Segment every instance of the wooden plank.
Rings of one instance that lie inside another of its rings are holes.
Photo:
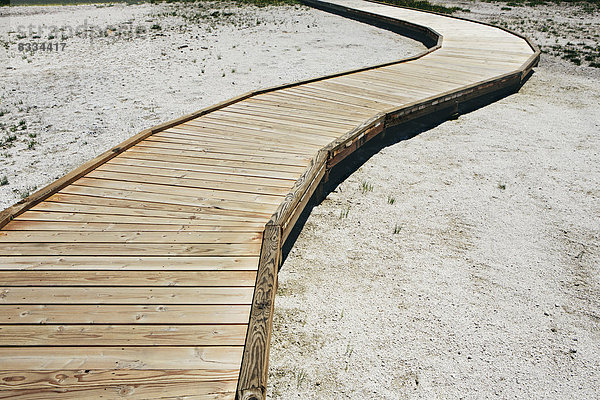
[[[208,116],[204,120],[215,123],[225,123],[235,127],[245,128],[252,127],[256,127],[265,132],[269,132],[274,136],[285,133],[300,136],[308,137],[312,140],[318,138],[324,140],[339,136],[339,129],[335,130],[328,128],[327,130],[309,126],[291,123],[287,123],[281,120],[271,121],[273,122],[263,121],[259,121],[251,119],[246,116],[236,115],[233,113],[221,113],[220,115]]]
[[[276,174],[268,174],[258,175],[256,176],[276,177],[278,172],[288,172],[297,173],[302,171],[302,166],[286,164],[283,165],[258,162],[240,161],[222,160],[216,161],[212,159],[200,157],[180,156],[169,154],[158,154],[140,149],[134,148],[121,155],[121,157],[155,161],[156,160],[177,162],[187,164],[206,165],[211,167],[207,171],[234,171],[237,169],[245,169],[250,170],[274,172]]]
[[[247,328],[245,324],[235,325],[174,325],[0,325],[0,346],[11,347],[21,346],[25,347],[36,346],[125,346],[129,345],[142,346],[243,346]]]
[[[48,202],[48,204],[32,209],[17,217],[13,222],[36,221],[41,221],[49,223],[56,222],[58,228],[62,222],[90,224],[98,223],[103,224],[140,224],[159,225],[170,224],[174,226],[182,226],[186,229],[193,230],[216,230],[214,219],[208,218],[218,214],[201,215],[198,219],[194,214],[182,212],[175,212],[156,210],[148,210],[123,207],[111,207],[107,210],[100,206]],[[260,219],[229,217],[225,215],[221,226],[226,232],[228,227],[243,226],[242,231],[252,227],[260,227]],[[152,231],[156,229],[148,228]]]
[[[0,260],[0,270],[97,270],[120,271],[218,271],[241,270],[256,270],[258,265],[258,253],[254,256],[220,256],[216,257],[206,256],[181,256],[169,257],[132,255],[134,256],[109,256],[103,255],[92,257],[88,255],[82,256],[59,256],[55,255],[41,256],[37,255],[13,256],[4,255]]]
[[[374,107],[374,104],[366,105],[366,101],[349,101],[341,96],[335,97],[330,94],[325,95],[314,90],[301,87],[289,91],[274,93],[268,96],[276,100],[288,101],[294,104],[304,104],[320,106],[326,109],[334,109],[338,108],[365,117],[371,115],[379,110],[380,106]]]
[[[163,156],[162,159],[147,159],[142,156],[120,157],[111,160],[110,164],[140,166],[162,168],[169,168],[175,171],[182,171],[208,173],[212,174],[233,175],[274,179],[289,180],[294,181],[298,173],[291,171],[275,171],[254,169],[246,167],[244,168],[233,168],[184,162],[175,157]]]
[[[235,223],[227,220],[228,224],[218,225],[214,222],[203,225],[192,225],[188,224],[184,225],[170,224],[163,220],[164,224],[152,224],[142,218],[133,223],[107,222],[64,222],[58,212],[49,217],[49,221],[30,219],[21,219],[22,216],[34,214],[33,219],[37,215],[35,211],[28,211],[16,219],[7,224],[2,230],[7,231],[79,231],[104,232],[136,232],[140,231],[151,232],[166,232],[170,231],[181,232],[256,232],[262,229],[261,224],[247,221]]]
[[[59,286],[127,286],[207,287],[216,286],[245,287],[253,287],[256,275],[254,271],[175,271],[71,271],[67,270],[51,271],[0,270],[0,287]]]
[[[279,103],[273,103],[261,101],[249,101],[238,104],[235,109],[246,111],[256,111],[268,115],[276,117],[284,117],[293,118],[299,120],[303,118],[309,118],[316,121],[323,122],[336,122],[334,123],[345,125],[347,129],[351,129],[362,121],[360,117],[339,114],[336,110],[320,110],[316,108],[310,110],[305,107],[298,106],[286,108]]]
[[[42,286],[52,287],[59,286],[117,286],[126,287],[130,286],[167,287],[201,287],[223,286],[240,287],[254,287],[256,272],[251,270],[203,271],[155,271],[151,270],[137,271],[76,271],[68,270],[48,271],[0,270],[0,287],[19,287]]]
[[[309,99],[305,97],[297,96],[294,98],[290,95],[282,96],[267,96],[263,97],[259,96],[253,98],[251,104],[257,104],[265,106],[273,107],[284,110],[305,110],[309,113],[325,114],[347,119],[361,123],[366,115],[370,115],[373,111],[360,108],[351,108],[341,107],[333,101]]]
[[[218,244],[244,244],[259,243],[262,238],[262,232],[258,231],[252,232],[176,232],[172,231],[160,232],[150,232],[146,231],[136,232],[120,232],[116,231],[106,232],[87,232],[35,231],[0,231],[0,243],[14,242],[27,243],[148,243],[159,243]]]
[[[233,304],[251,304],[254,287],[197,287],[193,288],[187,287],[129,287],[125,290],[119,287],[51,287],[38,286],[34,287],[0,287],[0,305],[39,304],[126,304],[149,305],[200,305]]]
[[[230,388],[235,386],[235,381],[216,381],[193,385],[189,383],[181,384],[157,384],[147,383],[139,384],[132,382],[128,385],[109,385],[99,388],[71,388],[67,391],[62,388],[54,388],[41,391],[37,390],[20,390],[0,391],[0,399],[23,400],[38,400],[42,397],[56,396],[63,400],[94,400],[102,398],[121,398],[126,395],[127,399],[136,400],[158,399],[169,400],[179,399],[194,400],[234,400],[235,394]],[[61,372],[56,373],[60,376],[65,375]]]
[[[151,370],[156,369],[167,370],[198,369],[213,370],[234,369],[239,368],[242,351],[242,346],[211,346],[205,347],[195,346],[193,347],[153,347],[151,352],[145,347],[74,347],[0,348],[0,371],[18,370],[49,371],[60,369],[107,369],[116,368],[126,370]]]
[[[250,310],[250,305],[57,305],[53,304],[45,305],[0,305],[0,324],[172,324],[176,321],[179,324],[247,324]],[[3,367],[7,369],[21,369],[17,368]],[[39,361],[41,355],[37,355]]]
[[[150,178],[149,182],[139,182],[132,180],[125,181],[117,180],[114,174],[105,173],[101,179],[84,177],[80,179],[68,187],[58,193],[78,194],[83,195],[87,193],[97,193],[89,189],[93,188],[118,190],[121,193],[139,192],[172,195],[166,198],[179,198],[195,196],[205,204],[222,204],[224,199],[229,204],[252,202],[271,204],[279,204],[283,196],[257,193],[250,193],[239,191],[234,192],[230,190],[210,189],[206,189],[198,187],[180,185],[176,186],[165,183],[153,182]],[[250,206],[246,204],[246,206],[252,209],[264,209],[264,207],[254,205]],[[106,178],[109,174],[112,178],[110,179]],[[120,189],[124,187],[125,185],[126,189]]]
[[[416,100],[429,97],[440,92],[440,90],[445,91],[454,87],[457,85],[444,81],[437,81],[435,89],[431,85],[431,81],[427,81],[415,79],[408,82],[403,81],[401,85],[397,84],[397,79],[392,79],[391,77],[380,74],[367,77],[359,77],[349,76],[339,83],[346,83],[356,85],[360,87],[382,90],[386,90],[395,93],[400,93],[406,98],[405,103],[409,103]]]
[[[283,114],[271,115],[261,110],[259,111],[247,108],[238,107],[237,109],[229,108],[221,110],[221,115],[230,116],[234,116],[255,121],[260,125],[263,123],[271,123],[293,127],[307,128],[319,132],[330,132],[345,131],[353,128],[354,124],[343,123],[328,121],[323,121],[309,117],[305,118]]]
[[[288,191],[293,184],[293,180],[289,179],[278,179],[227,174],[209,173],[175,170],[159,167],[151,167],[112,164],[106,164],[98,168],[92,173],[87,175],[91,177],[98,176],[94,174],[105,171],[116,173],[133,174],[145,176],[152,176],[167,177],[180,180],[182,183],[191,184],[196,187],[211,186],[215,188],[230,189],[239,188],[233,184],[241,184],[242,189],[247,187],[246,191],[250,192],[279,194],[283,191]]]
[[[229,147],[229,152],[216,151],[196,146],[190,146],[172,145],[159,142],[144,141],[136,146],[134,150],[179,156],[185,156],[213,160],[216,164],[226,160],[232,161],[247,162],[282,165],[303,166],[306,164],[306,159],[311,157],[306,155],[298,155],[287,153],[280,155],[274,152],[269,155],[256,154],[255,152],[248,152],[248,149],[239,148],[239,150],[232,146]]]
[[[274,225],[267,225],[265,229],[256,284],[244,350],[242,363],[237,388],[237,395],[239,399],[251,399],[253,395],[258,399],[262,399],[266,394],[270,342],[274,305],[277,286],[277,276],[281,254],[281,227]]]
[[[337,91],[324,85],[309,87],[300,87],[291,89],[289,93],[305,96],[309,98],[322,99],[333,99],[342,104],[348,104],[361,107],[372,110],[371,115],[389,108],[398,104],[394,103],[368,99],[367,97],[353,96],[349,91]]]
[[[31,209],[33,211],[92,214],[112,215],[116,216],[121,215],[135,217],[150,217],[179,220],[179,223],[200,224],[214,224],[216,220],[229,221],[233,224],[241,222],[262,222],[267,213],[251,212],[246,212],[215,207],[200,207],[179,202],[175,203],[168,203],[156,201],[150,201],[149,199],[158,200],[147,193],[139,195],[134,192],[134,199],[126,198],[112,198],[82,195],[72,195],[65,193],[56,194]]]
[[[249,256],[258,254],[260,249],[260,243],[234,244],[228,243],[206,244],[173,243],[169,244],[161,243],[144,244],[134,243],[86,243],[85,246],[75,243],[11,243],[5,242],[2,247],[5,256],[106,256],[135,256],[139,257],[150,256]]]
[[[296,150],[301,150],[304,145],[320,147],[330,138],[313,135],[309,136],[300,134],[293,130],[279,131],[276,136],[273,133],[258,126],[250,125],[234,124],[230,122],[218,120],[211,121],[205,120],[198,121],[191,121],[165,131],[164,133],[186,135],[194,135],[198,137],[203,137],[208,136],[214,138],[239,138],[242,140],[241,144],[252,139],[256,144],[275,145],[283,149]]]
[[[161,399],[212,400],[233,400],[236,380],[234,376],[238,373],[236,369],[222,370],[121,370],[117,373],[113,370],[82,369],[74,370],[61,370],[49,371],[0,371],[0,399],[38,400],[42,398],[59,398],[63,400],[112,399],[125,398],[135,400]]]
[[[415,99],[412,97],[398,94],[399,90],[395,90],[391,87],[381,90],[377,90],[377,88],[372,86],[370,88],[366,86],[357,84],[356,82],[351,82],[346,79],[343,81],[339,80],[335,81],[328,81],[320,82],[318,86],[314,86],[315,89],[328,91],[345,96],[349,96],[385,104],[391,106],[399,106],[403,104],[409,103]]]
[[[291,146],[289,141],[285,142],[285,145],[281,142],[276,143],[272,141],[262,140],[253,135],[253,141],[249,138],[242,138],[238,136],[225,137],[224,135],[210,135],[198,129],[190,129],[189,125],[185,125],[172,128],[154,135],[146,139],[142,144],[159,144],[161,145],[178,143],[185,144],[187,150],[200,150],[209,151],[214,153],[233,154],[248,154],[250,149],[253,155],[271,157],[275,154],[293,157],[304,156],[308,154],[304,146],[299,145]]]
[[[273,201],[260,203],[258,199],[263,200],[260,195],[254,195],[255,200],[238,201],[220,198],[211,198],[211,196],[195,196],[189,193],[185,195],[173,194],[174,190],[168,191],[167,188],[146,186],[145,184],[138,183],[127,185],[127,190],[119,189],[119,185],[105,180],[99,180],[93,182],[95,186],[86,186],[92,182],[85,180],[86,185],[70,185],[58,194],[78,195],[80,200],[84,198],[95,205],[110,199],[116,204],[115,200],[126,201],[139,204],[144,207],[149,203],[154,203],[148,208],[159,209],[157,204],[164,207],[177,206],[179,210],[186,208],[194,208],[198,210],[197,218],[202,218],[206,215],[218,215],[236,217],[235,219],[261,219],[265,215],[270,214],[277,203]],[[49,210],[49,207],[39,207],[35,210]],[[48,201],[52,203],[55,199],[53,195]],[[104,213],[110,214],[112,210],[104,210]],[[67,208],[66,211],[74,211]],[[74,197],[68,198],[73,201]],[[227,197],[232,196],[227,193]]]
[[[0,400],[7,399],[30,400],[44,398],[59,398],[63,400],[113,399],[124,398],[135,400],[161,399],[212,400],[233,400],[236,380],[229,376],[235,375],[236,370],[222,370],[217,373],[209,374],[207,370],[120,370],[118,374],[111,370],[57,370],[53,371],[12,371],[0,372]],[[212,379],[205,379],[206,375]],[[1,390],[7,387],[12,389]]]

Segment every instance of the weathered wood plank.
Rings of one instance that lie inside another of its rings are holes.
[[[260,243],[241,243],[236,244],[230,243],[204,244],[174,243],[170,244],[160,243],[143,244],[137,243],[87,243],[83,245],[75,243],[21,243],[7,242],[2,245],[5,256],[58,256],[133,256],[138,257],[151,256],[250,256],[258,254],[260,249]]]
[[[238,369],[229,369],[215,370],[209,369],[149,370],[121,370],[117,373],[110,369],[78,369],[72,370],[58,369],[51,371],[33,371],[21,370],[0,372],[0,398],[27,400],[45,398],[56,398],[72,400],[89,399],[117,399],[123,398],[137,400],[160,399],[197,399],[232,400]]]
[[[16,242],[23,243],[150,243],[165,244],[169,243],[210,244],[242,244],[259,243],[262,238],[262,231],[248,232],[199,232],[195,231],[187,232],[174,231],[156,232],[142,231],[126,232],[113,231],[109,232],[63,231],[29,230],[25,231],[3,230],[0,234],[0,243]]]
[[[0,370],[4,371],[17,370],[50,371],[61,369],[104,369],[141,370],[175,370],[190,369],[223,370],[239,368],[243,346],[230,346],[152,347],[150,352],[148,347],[106,347],[46,347],[0,348]]]
[[[126,304],[149,305],[171,305],[175,304],[184,305],[251,304],[254,288],[248,287],[129,287],[125,290],[121,287],[41,287],[0,287],[0,305],[51,304]]]
[[[44,213],[44,216],[39,216],[40,220],[32,219],[22,219],[20,218],[34,211],[28,211],[6,225],[3,229],[5,231],[82,231],[105,232],[137,232],[141,231],[148,232],[195,232],[198,234],[201,232],[257,232],[260,228],[259,224],[247,221],[235,223],[230,222],[219,225],[215,221],[211,224],[198,225],[187,224],[183,225],[171,224],[164,220],[162,224],[153,224],[142,218],[128,220],[128,222],[87,222],[65,221],[60,213]],[[37,214],[27,216],[35,219]],[[42,220],[44,218],[49,220]]]
[[[238,325],[0,325],[0,346],[10,347],[47,346],[125,346],[129,345],[142,346],[244,346],[247,327],[245,323]]]
[[[270,343],[275,296],[277,285],[277,275],[280,263],[282,231],[280,227],[275,225],[267,225],[265,229],[252,307],[239,378],[237,388],[237,398],[242,399],[250,399],[254,395],[258,399],[263,399],[266,392]]]
[[[151,270],[137,271],[78,271],[68,270],[46,271],[10,270],[0,270],[0,287],[19,287],[42,286],[52,287],[69,286],[118,286],[125,287],[129,286],[168,287],[209,287],[220,286],[243,287],[254,287],[256,276],[256,271],[235,270],[207,271],[155,271]]]
[[[245,305],[139,305],[51,305],[0,305],[0,324],[171,324],[175,321],[179,324],[247,324],[251,306]]]
[[[38,255],[12,256],[3,256],[0,260],[0,270],[97,270],[120,271],[216,271],[243,270],[256,270],[258,263],[258,252],[256,256],[181,256],[143,256],[139,255],[127,256],[111,256],[101,255],[94,257],[88,255],[82,256],[60,256],[54,255],[42,256]]]

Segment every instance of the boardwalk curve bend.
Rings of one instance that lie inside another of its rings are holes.
[[[0,399],[229,399],[260,400],[265,398],[273,307],[282,247],[298,218],[333,166],[386,128],[425,115],[456,108],[461,103],[492,93],[518,89],[539,59],[539,49],[522,36],[486,24],[362,0],[304,0],[308,5],[400,32],[424,42],[429,50],[404,60],[269,89],[252,92],[142,132],[0,213]]]

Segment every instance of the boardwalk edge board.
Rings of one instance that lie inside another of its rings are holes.
[[[503,28],[462,18],[416,10],[420,13],[438,15],[447,18],[467,21],[499,29],[524,40],[533,53],[519,68],[506,67],[506,73],[466,85],[397,107],[393,107],[377,113],[319,150],[312,158],[307,167],[272,215],[262,231],[262,239],[256,240],[256,249],[260,248],[253,295],[249,310],[248,322],[235,394],[236,400],[264,400],[266,396],[269,354],[278,271],[282,261],[282,249],[291,231],[312,197],[327,180],[331,169],[366,143],[391,127],[411,120],[442,111],[458,110],[459,105],[486,95],[519,89],[539,61],[540,49],[527,38]],[[443,36],[430,27],[367,11],[319,0],[301,0],[304,4],[349,18],[394,31],[422,42],[428,48],[419,54],[399,60],[249,92],[195,112],[142,131],[117,146],[89,161],[57,180],[0,213],[0,229],[21,214],[44,201],[77,180],[120,154],[153,135],[178,125],[256,96],[263,94],[332,78],[418,60],[443,48],[444,40]],[[147,264],[131,270],[154,272]],[[371,3],[391,7],[395,6],[373,0],[366,0]],[[70,255],[60,262],[68,263],[69,257],[79,257]],[[80,279],[73,275],[72,279]]]

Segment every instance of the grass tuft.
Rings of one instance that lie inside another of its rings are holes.
[[[340,219],[344,219],[348,217],[349,212],[350,208],[350,206],[348,206],[346,207],[340,211]]]
[[[464,9],[460,7],[447,7],[440,5],[431,3],[427,0],[380,0],[381,2],[398,6],[412,8],[420,10],[429,11],[445,14],[452,14],[455,12],[460,11],[469,12],[469,9]]]

